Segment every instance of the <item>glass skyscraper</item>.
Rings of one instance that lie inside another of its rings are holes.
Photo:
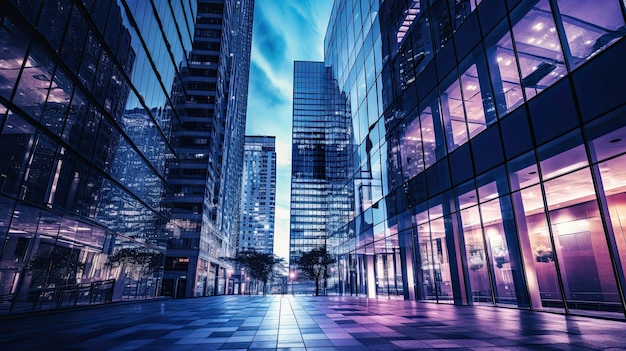
[[[205,296],[233,292],[228,282],[234,267],[226,258],[234,256],[239,232],[239,219],[245,129],[254,1],[250,0],[241,1],[199,0],[193,44],[189,57],[189,66],[182,71],[181,85],[185,88],[186,96],[177,106],[181,123],[173,123],[173,147],[176,154],[168,159],[168,178],[172,186],[166,202],[171,209],[169,227],[176,229],[168,242],[163,285],[163,295],[179,297]]]
[[[185,297],[228,293],[233,266],[223,258],[234,255],[239,228],[241,181],[254,1],[217,0],[139,1],[15,1],[2,4],[0,19],[0,294],[16,294],[25,300],[38,295],[57,298],[66,291],[106,282],[112,299],[144,298],[162,295]]]
[[[187,64],[186,52],[191,50],[196,1],[16,1],[3,1],[0,16],[0,294],[18,294],[18,300],[39,289],[51,289],[47,293],[78,285],[115,280],[112,299],[152,297],[159,294],[166,243],[170,234],[165,225],[169,214],[162,201],[167,188],[166,155],[174,153],[170,142],[171,122],[178,119],[176,107],[182,96],[178,83]]]
[[[373,297],[394,297],[438,303],[475,304],[624,318],[626,253],[625,218],[626,98],[620,88],[626,76],[621,62],[626,55],[625,3],[618,0],[507,0],[410,1],[336,0],[325,40],[325,62],[317,68],[335,81],[346,100],[351,117],[349,164],[344,193],[353,193],[354,204],[349,218],[340,229],[325,233],[329,247],[339,258],[330,290]],[[321,95],[300,103],[297,99],[304,86],[313,86],[314,76],[308,75],[299,84],[297,63],[294,96],[294,155],[298,154],[298,140],[296,117],[325,99]],[[296,230],[318,223],[302,224],[292,215],[292,243]],[[305,201],[294,184],[292,202]],[[298,175],[294,156],[294,179]]]
[[[241,217],[240,232],[237,247],[238,251],[252,250],[273,255],[274,239],[276,194],[276,163],[275,136],[245,136],[245,142],[242,187]]]
[[[337,230],[347,221],[350,210],[352,189],[345,187],[350,149],[348,134],[350,122],[350,115],[347,107],[345,95],[340,92],[330,69],[320,62],[296,61],[294,65],[292,172],[291,179],[290,242],[290,269],[294,274],[297,270],[296,262],[302,254],[313,249],[326,246],[327,232]]]

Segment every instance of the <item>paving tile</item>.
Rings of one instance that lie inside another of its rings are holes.
[[[626,341],[625,322],[482,306],[464,307],[393,300],[376,300],[352,297],[262,296],[217,296],[213,297],[179,300],[165,300],[107,305],[38,315],[4,317],[0,322],[4,326],[0,340],[1,350],[52,349],[170,350],[175,351],[200,350],[342,350],[413,350],[436,349],[451,351],[462,350],[565,350],[584,351],[601,349],[610,351],[625,349]]]
[[[324,339],[328,339],[325,333],[312,333],[310,334],[302,334],[302,339],[307,340],[315,340]]]
[[[327,338],[331,339],[347,339],[352,338],[352,335],[348,333],[342,332],[325,332]]]
[[[249,342],[233,342],[235,343],[227,342],[229,343],[224,343],[220,348],[220,350],[246,350],[250,347],[251,343]]]
[[[254,336],[253,335],[249,335],[247,336],[232,336],[229,338],[228,338],[227,342],[231,343],[244,342],[249,342],[253,341]]]
[[[153,339],[136,339],[127,342],[116,347],[114,347],[110,349],[111,351],[126,350],[133,350],[141,347],[151,343],[155,340]]]
[[[307,349],[313,347],[331,347],[333,346],[332,342],[328,339],[312,339],[308,340],[305,340],[304,343],[307,348]]]
[[[363,344],[356,339],[352,338],[347,338],[345,339],[330,339],[334,346],[362,346]]]
[[[301,343],[303,340],[301,336],[300,335],[296,335],[282,336],[279,335],[278,338],[278,342],[281,343]]]
[[[253,341],[271,341],[276,342],[277,340],[277,335],[258,335],[258,334],[254,336]]]
[[[271,335],[275,337],[277,337],[278,333],[277,333],[276,329],[265,329],[267,330],[258,329],[255,335]]]
[[[387,343],[379,343],[381,344],[376,344],[368,345],[366,346],[368,350],[377,351],[397,350],[401,350],[402,349],[393,344]]]
[[[280,336],[281,335],[298,335],[301,333],[299,328],[292,328],[290,325],[290,328],[279,328],[278,332]]]
[[[248,332],[246,331],[256,332],[260,324],[260,322],[255,324],[249,325],[251,324],[246,325],[242,324],[237,330],[237,332]]]
[[[219,331],[221,328],[216,331],[212,332],[211,336],[214,337],[230,337],[235,333],[232,331]]]
[[[300,342],[278,342],[277,344],[277,348],[279,349],[283,349],[285,348],[289,349],[293,348],[303,350],[305,347],[304,343]]]
[[[423,342],[418,340],[392,340],[391,343],[397,346],[402,349],[423,349],[430,348],[432,347]]]
[[[254,349],[267,348],[271,348],[275,349],[277,345],[277,342],[275,341],[254,341],[250,344],[250,348]]]

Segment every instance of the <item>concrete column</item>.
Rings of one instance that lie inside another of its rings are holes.
[[[376,298],[376,282],[374,262],[374,255],[365,255],[366,260],[367,282],[367,297],[372,298]]]
[[[412,230],[409,229],[399,233],[400,251],[401,265],[405,300],[416,301],[415,284],[413,262],[413,243]]]
[[[522,257],[524,270],[530,301],[530,307],[535,310],[538,310],[542,308],[542,304],[536,270],[535,261],[535,257],[532,251],[526,220],[523,202],[520,192],[512,193],[511,199],[514,207],[515,215],[517,219],[517,230],[519,238],[519,243],[522,249]],[[516,175],[510,175],[510,179],[511,183],[518,182]]]

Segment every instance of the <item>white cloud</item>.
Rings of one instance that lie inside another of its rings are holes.
[[[280,257],[284,257],[287,262],[289,258],[289,236],[290,228],[289,230],[290,223],[289,219],[290,213],[290,209],[282,206],[278,207],[277,205],[275,214],[276,218],[275,225],[275,233],[274,254]]]
[[[290,169],[284,169],[290,173],[291,161],[291,150],[292,152],[291,138],[287,140],[283,139],[277,140],[276,144],[277,160],[277,166],[288,166]]]
[[[261,69],[267,76],[271,84],[270,88],[277,88],[277,92],[286,97],[291,97],[293,87],[292,78],[286,75],[281,68],[279,71],[275,66],[275,62],[271,62],[273,58],[265,56],[263,52],[263,48],[260,48],[253,43],[251,55],[252,55],[252,59]]]

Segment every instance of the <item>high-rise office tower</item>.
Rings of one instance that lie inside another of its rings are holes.
[[[356,167],[344,182],[354,192],[354,218],[328,237],[348,238],[330,246],[337,255],[336,277],[329,289],[374,297],[397,297],[438,303],[477,304],[624,318],[626,282],[625,194],[626,134],[626,96],[620,90],[626,75],[622,62],[626,54],[624,1],[527,0],[398,1],[336,0],[325,40],[325,63],[341,91],[347,95],[352,119],[351,144],[355,150],[348,164]],[[369,182],[371,191],[361,191]]]
[[[172,192],[168,194],[167,202],[171,210],[170,226],[177,229],[168,242],[163,285],[163,294],[177,297],[203,296],[230,293],[228,281],[233,272],[233,264],[224,259],[234,255],[239,231],[239,217],[248,84],[254,1],[214,0],[199,0],[192,50],[189,55],[189,67],[182,72],[181,86],[185,88],[186,98],[176,106],[181,120],[173,122],[173,147],[176,153],[168,160],[169,180],[172,185]]]
[[[312,62],[296,61],[294,65],[292,172],[291,179],[290,242],[290,270],[295,273],[297,269],[296,262],[302,254],[316,248],[325,247],[327,243],[327,233],[337,231],[348,219],[352,206],[351,189],[346,188],[344,183],[348,176],[348,157],[352,151],[349,144],[350,115],[347,106],[345,95],[340,93],[336,80],[332,77],[332,71],[321,62]]]
[[[242,185],[241,220],[240,234],[237,247],[238,251],[253,250],[264,253],[273,254],[275,218],[276,188],[276,159],[275,136],[246,136],[245,142],[243,176]]]
[[[165,225],[169,214],[161,202],[168,186],[165,168],[166,155],[173,153],[170,142],[171,122],[179,118],[175,110],[181,91],[176,83],[187,66],[186,54],[191,48],[196,1],[69,1],[4,1],[0,9],[0,294],[17,294],[17,300],[63,303],[63,292],[81,287],[81,293],[92,291],[88,284],[114,280],[113,299],[151,297],[159,294],[168,232]]]

